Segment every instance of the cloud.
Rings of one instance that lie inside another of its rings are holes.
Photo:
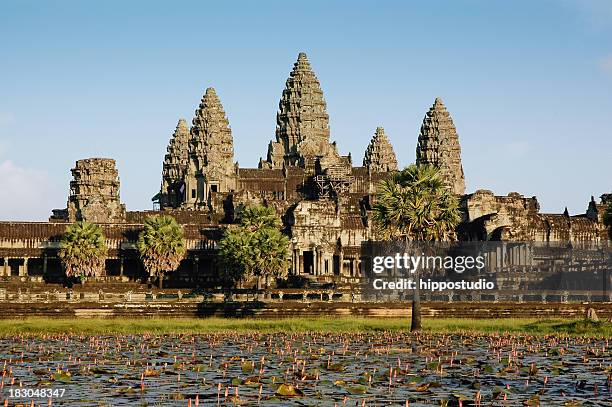
[[[45,171],[21,167],[16,165],[10,160],[0,161],[0,221],[13,220],[44,220],[48,218],[51,212],[51,208],[49,208],[49,202],[53,202],[52,196],[58,192]]]
[[[608,55],[599,61],[599,65],[602,71],[606,73],[612,74],[612,55]]]

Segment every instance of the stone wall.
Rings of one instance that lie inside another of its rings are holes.
[[[119,195],[120,187],[119,176],[114,159],[102,158],[90,158],[77,161],[75,166],[72,170],[73,179],[70,183],[70,193],[67,208],[68,220],[73,222],[81,220],[98,223],[123,222],[125,215],[125,206],[121,204]]]
[[[262,318],[307,317],[335,317],[350,316],[384,318],[405,318],[408,327],[411,315],[409,303],[380,303],[360,304],[341,302],[315,302],[305,303],[301,302],[265,303],[256,301],[244,302],[202,302],[182,300],[164,301],[99,302],[83,300],[78,302],[64,302],[10,303],[0,301],[0,318],[22,318],[36,316],[67,318],[75,317],[84,318],[100,317],[107,318],[154,318],[225,317],[258,317]],[[612,303],[571,304],[551,303],[547,304],[519,303],[463,303],[423,302],[422,307],[422,317],[426,319],[434,318],[459,318],[482,319],[511,318],[535,318],[539,319],[558,318],[578,319],[584,317],[588,308],[594,308],[600,319],[612,319]]]

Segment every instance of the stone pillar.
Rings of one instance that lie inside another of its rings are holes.
[[[298,251],[297,259],[298,265],[298,269],[297,267],[298,274],[302,274],[303,272],[303,257],[300,253],[299,248]]]
[[[119,257],[120,265],[120,277],[123,277],[124,273],[124,260],[123,255],[122,257],[120,253]]]
[[[3,270],[2,275],[4,276],[8,276],[8,258],[4,257],[6,258],[3,258]]]
[[[199,258],[198,256],[194,256],[193,270],[192,281],[192,282],[197,279],[198,281],[199,279]]]
[[[43,256],[43,275],[46,275],[47,273],[48,256],[45,253]]]
[[[28,262],[29,258],[27,257],[25,257],[23,261],[23,265],[22,274],[21,272],[20,276],[28,276]]]
[[[325,269],[326,256],[322,253],[320,257],[319,264],[320,269],[320,273],[323,275],[327,275],[327,273]]]
[[[318,271],[317,262],[318,261],[317,250],[313,250],[312,252],[313,258],[312,266],[313,270],[312,271],[313,275],[318,275]]]

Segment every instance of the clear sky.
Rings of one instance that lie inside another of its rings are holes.
[[[299,52],[306,51],[323,88],[330,117],[332,139],[338,142],[340,153],[351,153],[358,164],[376,126],[384,126],[403,167],[414,161],[418,133],[423,116],[437,96],[442,97],[458,129],[468,193],[484,187],[502,196],[512,191],[538,198],[544,212],[562,212],[566,205],[571,214],[584,213],[590,196],[612,191],[612,0],[442,1],[428,2],[354,1],[211,1],[0,1],[0,219],[45,220],[52,209],[66,207],[71,169],[78,158],[115,157],[121,177],[121,195],[129,210],[149,209],[152,196],[159,190],[162,163],[168,141],[180,116],[190,121],[206,87],[215,87],[228,115],[233,132],[236,157],[242,167],[255,167],[274,135],[276,110],[286,79]]]

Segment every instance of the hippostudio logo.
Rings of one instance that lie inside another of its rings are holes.
[[[410,255],[406,253],[397,253],[392,256],[376,256],[372,258],[372,272],[381,278],[372,279],[372,287],[376,290],[413,290],[417,288],[417,280],[419,289],[430,291],[461,290],[491,290],[495,288],[495,283],[481,279],[475,281],[466,280],[452,281],[434,281],[430,279],[398,278],[388,280],[381,277],[388,276],[393,276],[397,273],[407,272],[412,275],[418,271],[421,275],[425,272],[443,271],[445,275],[449,271],[461,274],[468,270],[475,270],[479,271],[485,267],[485,258],[481,256],[442,256]]]

